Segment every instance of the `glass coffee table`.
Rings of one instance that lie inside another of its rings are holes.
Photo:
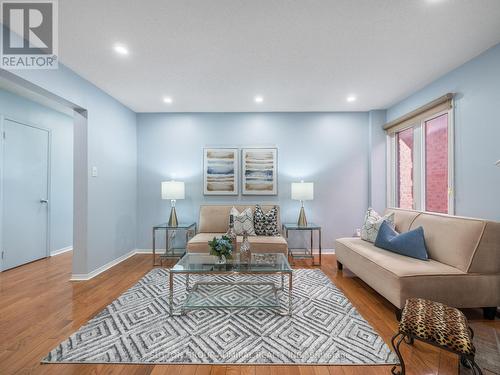
[[[293,273],[286,257],[280,253],[265,254],[257,253],[251,255],[251,261],[247,263],[240,263],[238,255],[233,255],[232,259],[227,260],[226,264],[216,264],[217,257],[205,254],[187,253],[169,270],[169,307],[171,315],[180,315],[187,310],[198,309],[223,308],[267,308],[277,310],[279,315],[292,315],[292,283]],[[175,306],[174,297],[175,277],[179,275],[185,275],[184,287],[187,293],[185,301]],[[285,284],[285,278],[289,279],[286,288]],[[190,280],[191,276],[195,281]]]

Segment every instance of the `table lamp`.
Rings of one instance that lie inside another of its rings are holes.
[[[298,221],[298,226],[307,226],[307,221],[304,208],[304,200],[313,200],[314,195],[313,193],[314,187],[312,182],[305,182],[301,181],[300,183],[291,183],[291,198],[294,200],[299,200],[301,203],[301,207],[299,216]]]
[[[169,226],[176,227],[178,224],[176,212],[175,208],[175,204],[177,199],[185,199],[185,187],[184,182],[176,181],[166,181],[161,183],[161,193],[162,199],[166,200],[171,199],[171,208],[170,217],[168,223]]]

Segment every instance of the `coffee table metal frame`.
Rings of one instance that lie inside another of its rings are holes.
[[[187,310],[193,309],[236,308],[261,308],[282,309],[282,305],[279,302],[279,292],[287,293],[288,305],[285,314],[282,311],[277,314],[291,316],[293,304],[292,294],[293,278],[293,272],[286,258],[283,254],[275,254],[279,257],[284,257],[281,261],[285,261],[289,268],[272,270],[259,270],[259,266],[266,266],[254,264],[249,266],[248,264],[240,264],[238,258],[230,263],[220,265],[215,263],[216,257],[212,257],[205,254],[199,254],[187,253],[182,257],[197,256],[202,256],[207,258],[213,258],[213,263],[207,263],[206,266],[213,266],[213,268],[205,270],[175,269],[175,266],[169,270],[169,312],[171,316],[180,316]],[[263,286],[271,286],[275,299],[275,304],[271,305],[218,305],[212,306],[208,305],[190,306],[188,304],[191,293],[196,292],[201,285],[217,286],[224,285],[252,286],[250,285]],[[281,275],[281,285],[277,286],[274,282],[232,282],[200,281],[190,285],[190,275],[207,275],[211,276],[216,275],[246,276]],[[185,288],[188,294],[185,304],[181,306],[180,312],[175,312],[174,299],[174,275],[185,274]],[[285,287],[285,277],[288,277],[288,288]],[[176,265],[183,261],[181,258]]]

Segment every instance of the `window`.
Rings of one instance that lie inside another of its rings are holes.
[[[453,155],[452,98],[451,93],[385,126],[388,136],[388,200],[389,206],[433,212],[453,214],[454,207],[453,192]]]

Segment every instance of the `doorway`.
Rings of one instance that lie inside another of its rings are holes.
[[[2,219],[2,232],[3,270],[11,268],[49,256],[49,234],[50,148],[50,131],[11,120],[6,118],[3,123],[3,132],[2,136],[3,148],[3,165],[2,188],[3,196]]]
[[[87,110],[80,106],[6,70],[0,69],[0,92],[5,91],[26,99],[45,108],[66,116],[66,121],[59,121],[45,113],[28,111],[25,104],[17,105],[13,103],[0,105],[0,126],[3,118],[49,130],[50,147],[49,152],[50,161],[49,168],[49,194],[50,198],[46,208],[49,215],[48,224],[48,245],[43,246],[45,254],[39,256],[43,257],[56,255],[72,250],[73,274],[87,274],[87,244],[88,230],[87,226],[88,208],[88,177]],[[0,221],[0,245],[4,245],[8,241],[4,241],[3,223]],[[11,267],[0,257],[0,272],[4,271]],[[0,168],[3,168],[3,158],[2,141],[0,138]],[[0,191],[0,207],[5,203]],[[0,220],[3,221],[3,208],[0,209]],[[3,171],[0,171],[0,179],[3,179]],[[69,135],[66,131],[61,132],[62,128],[69,130]],[[17,236],[25,236],[23,231]],[[64,149],[60,149],[59,145],[64,145]],[[4,184],[0,182],[0,189]],[[0,254],[4,250],[0,248]],[[59,163],[63,159],[63,164]]]

